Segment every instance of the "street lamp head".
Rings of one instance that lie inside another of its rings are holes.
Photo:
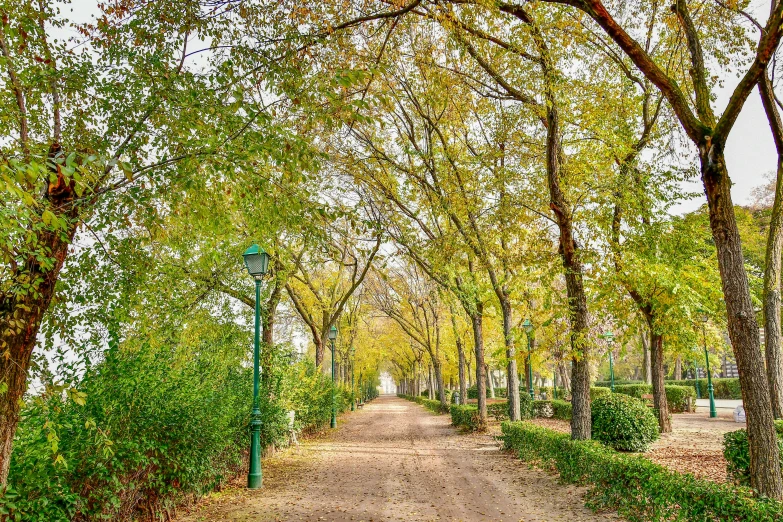
[[[249,274],[254,277],[260,277],[266,274],[269,262],[269,255],[258,244],[254,244],[243,253],[244,262]]]
[[[530,318],[526,318],[522,324],[522,326],[526,333],[530,333],[533,329],[533,325],[529,319]]]
[[[607,331],[601,336],[610,344],[613,342],[614,338],[613,332],[609,331]]]
[[[336,326],[332,325],[329,331],[328,336],[331,341],[332,341],[336,340],[338,332]]]
[[[702,323],[707,323],[709,320],[709,316],[705,310],[700,308],[697,311],[699,315],[699,318]]]

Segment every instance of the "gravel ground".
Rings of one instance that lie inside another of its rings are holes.
[[[321,438],[303,443],[298,447],[264,462],[264,489],[251,492],[238,487],[212,496],[191,513],[177,520],[192,522],[209,521],[471,521],[590,522],[620,520],[615,514],[595,513],[584,507],[581,488],[559,484],[553,475],[529,467],[511,455],[500,450],[499,443],[488,435],[460,435],[450,424],[449,416],[431,414],[416,404],[387,395],[370,403],[362,410],[344,416],[337,430]]]

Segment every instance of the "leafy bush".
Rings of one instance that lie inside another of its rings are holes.
[[[635,398],[621,394],[612,394],[596,399],[591,405],[592,419],[592,438],[602,442],[618,450],[629,451],[645,451],[651,442],[657,440],[659,436],[658,423],[654,415],[643,402]]]
[[[528,393],[520,393],[520,409],[521,419],[529,419],[533,418],[534,414],[534,401]]]
[[[500,402],[496,403],[487,405],[488,414],[494,417],[497,421],[508,420],[509,416],[509,408],[507,402]]]
[[[480,420],[477,407],[469,405],[452,405],[450,411],[453,425],[467,429],[471,431],[481,431],[486,428]]]
[[[187,345],[187,353],[160,346],[154,348],[141,342],[131,348],[110,347],[99,364],[91,366],[71,384],[80,391],[71,393],[69,401],[60,390],[50,387],[47,394],[29,399],[24,406],[12,456],[8,490],[0,499],[0,518],[11,521],[130,520],[144,516],[163,516],[187,496],[202,495],[225,483],[240,470],[249,444],[248,428],[252,399],[252,371],[242,363],[246,355],[245,343],[217,331],[212,339],[206,331],[195,345]],[[260,408],[262,413],[262,446],[284,446],[288,440],[288,409],[296,410],[296,426],[303,430],[317,429],[330,421],[333,389],[331,380],[305,362],[291,366],[282,356],[272,364],[275,370],[263,379]],[[348,404],[349,390],[335,393],[339,411]]]
[[[590,400],[592,401],[602,396],[608,395],[612,393],[611,388],[607,387],[600,387],[596,386],[590,388]]]
[[[723,453],[727,463],[727,475],[738,484],[748,486],[750,483],[750,478],[749,471],[750,465],[749,444],[746,429],[741,429],[724,434]],[[783,420],[775,421],[775,427],[778,437],[778,444],[780,451],[781,466],[783,463]]]
[[[553,415],[554,418],[564,420],[570,421],[572,418],[573,408],[571,403],[566,401],[558,400],[552,401]]]
[[[742,400],[741,391],[738,378],[713,378],[713,391],[715,399],[723,399]],[[667,387],[671,385],[682,386],[692,387],[695,395],[696,385],[696,379],[686,379],[684,380],[668,380],[664,383]],[[708,382],[706,378],[698,379],[702,397],[706,399],[708,392]],[[646,384],[641,381],[615,381],[615,385],[642,384]],[[597,381],[594,386],[604,386],[608,387],[610,385],[609,381]]]
[[[507,449],[516,451],[521,459],[559,472],[562,481],[589,487],[586,497],[586,504],[593,509],[612,509],[631,522],[666,522],[674,520],[683,522],[734,521],[774,522],[783,519],[783,504],[772,500],[754,497],[750,489],[698,479],[689,474],[679,474],[639,456],[619,453],[594,441],[572,441],[568,435],[525,422],[503,422],[502,427],[502,438]]]
[[[439,400],[431,400],[421,397],[416,397],[415,400],[416,403],[422,405],[431,411],[438,414],[445,413],[449,412],[448,408],[442,406]]]
[[[540,400],[538,401],[534,401],[533,406],[534,413],[534,417],[541,418],[550,418],[554,416],[554,411],[552,405],[552,401],[546,400]]]
[[[694,388],[666,384],[665,391],[667,399],[667,404],[670,412],[675,413],[687,411],[687,399],[690,398],[691,407],[695,408],[695,400],[696,396]],[[615,385],[615,393],[627,395],[640,399],[645,395],[653,394],[652,385],[642,384],[630,384],[628,385]]]

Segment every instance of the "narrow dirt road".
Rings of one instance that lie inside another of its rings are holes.
[[[618,520],[613,514],[596,514],[585,508],[578,488],[561,485],[549,474],[531,469],[514,457],[500,451],[499,443],[486,435],[462,435],[450,426],[450,416],[432,414],[416,404],[394,397],[383,396],[362,409],[345,417],[336,432],[325,438],[306,443],[280,457],[265,461],[264,489],[257,491],[236,490],[207,502],[193,513],[181,520],[190,521],[478,521],[570,522]]]

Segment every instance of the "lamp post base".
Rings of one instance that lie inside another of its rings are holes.
[[[331,420],[330,427],[332,428],[336,428],[337,424],[336,422],[336,418],[333,416]]]
[[[262,488],[263,480],[262,473],[258,473],[256,474],[252,474],[248,475],[248,489],[258,489]]]

